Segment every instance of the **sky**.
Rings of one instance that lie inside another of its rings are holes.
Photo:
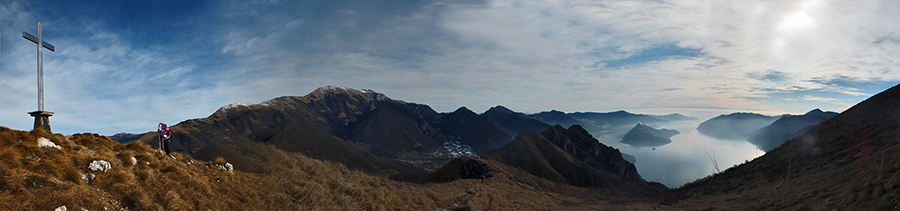
[[[154,130],[159,122],[174,124],[187,119],[207,117],[220,107],[237,102],[258,103],[282,96],[303,96],[321,86],[336,85],[379,91],[394,99],[426,104],[440,112],[450,112],[463,105],[479,113],[499,104],[526,114],[549,110],[606,112],[620,110],[657,114],[680,112],[703,119],[738,111],[768,114],[801,113],[817,108],[839,112],[900,82],[900,0],[825,1],[807,0],[786,1],[714,0],[602,1],[580,0],[487,1],[469,0],[396,1],[389,0],[269,1],[41,1],[0,1],[0,126],[30,131],[34,119],[26,113],[37,110],[36,45],[22,38],[21,31],[36,34],[35,23],[42,22],[44,40],[56,46],[56,52],[44,51],[45,109],[57,113],[49,119],[54,132],[66,134],[87,132],[110,135],[121,132],[139,133]]]

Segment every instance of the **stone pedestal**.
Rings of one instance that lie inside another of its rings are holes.
[[[48,132],[48,133],[52,133],[51,130],[49,121],[49,117],[53,115],[54,114],[53,112],[45,111],[34,111],[27,114],[29,114],[34,117],[35,117],[34,126],[34,130],[40,128]]]

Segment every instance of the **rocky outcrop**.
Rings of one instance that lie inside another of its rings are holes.
[[[54,148],[58,149],[62,149],[62,147],[53,142],[49,139],[44,137],[40,137],[39,139],[38,137],[38,146],[41,147]]]

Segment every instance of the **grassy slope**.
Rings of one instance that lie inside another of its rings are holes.
[[[267,202],[253,196],[272,194],[270,190],[251,188],[266,185],[247,174],[238,172],[233,175],[214,167],[209,163],[194,162],[188,165],[189,158],[179,154],[173,159],[155,152],[145,145],[136,143],[124,145],[95,134],[76,134],[68,137],[57,134],[51,135],[38,131],[32,132],[16,131],[0,127],[0,197],[0,210],[51,210],[64,204],[71,208],[80,207],[92,210],[126,207],[139,210],[168,210],[209,208],[214,209],[250,209],[267,206]],[[91,172],[87,167],[93,160],[105,160],[111,162],[112,168],[106,172]],[[47,137],[63,149],[37,147],[37,137]],[[81,173],[93,173],[97,176],[89,185],[81,181]],[[135,165],[131,164],[131,156],[139,162]]]
[[[85,208],[89,210],[117,209],[140,210],[293,210],[325,209],[342,210],[434,210],[438,208],[485,210],[570,210],[660,208],[654,203],[647,203],[648,199],[636,199],[600,189],[574,187],[551,182],[495,162],[485,161],[491,165],[502,167],[504,171],[482,182],[478,180],[459,180],[447,183],[419,184],[395,181],[347,169],[342,165],[312,159],[300,154],[283,152],[271,146],[257,143],[245,143],[250,150],[270,150],[259,167],[261,173],[246,173],[239,171],[231,174],[215,167],[215,163],[198,161],[181,154],[174,154],[174,159],[159,153],[139,141],[124,145],[95,134],[76,134],[68,137],[58,134],[17,131],[0,126],[0,210],[51,210],[64,204],[70,209]],[[106,172],[91,172],[87,167],[92,160],[108,160],[113,168]],[[63,149],[37,147],[37,137],[47,137]],[[81,173],[93,173],[98,176],[89,184],[81,181]],[[135,157],[138,162],[135,166],[131,164],[130,157]]]

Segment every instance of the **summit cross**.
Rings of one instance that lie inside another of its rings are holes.
[[[34,129],[40,128],[50,133],[49,116],[53,116],[53,112],[44,111],[43,84],[43,76],[42,53],[43,47],[55,53],[55,46],[43,41],[42,36],[42,27],[40,22],[37,22],[37,26],[36,37],[24,31],[22,33],[22,37],[36,44],[37,44],[37,60],[38,104],[38,110],[28,113],[35,118]]]

